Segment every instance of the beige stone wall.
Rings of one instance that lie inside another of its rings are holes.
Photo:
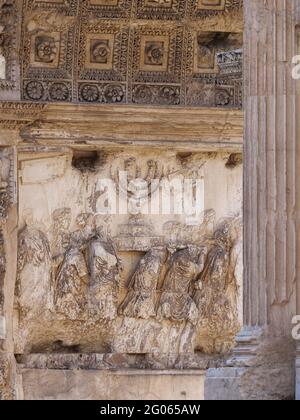
[[[164,371],[138,370],[110,372],[100,371],[55,371],[31,370],[25,369],[22,373],[22,383],[24,395],[24,399],[29,400],[147,400],[203,400],[204,384],[204,372],[198,371],[189,371],[185,372],[175,371]]]

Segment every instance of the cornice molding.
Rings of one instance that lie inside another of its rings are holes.
[[[94,105],[53,104],[3,103],[0,106],[0,127],[13,130],[19,130],[20,138],[25,142],[30,142],[65,145],[91,145],[118,146],[123,145],[128,147],[141,145],[155,147],[162,147],[171,146],[175,143],[177,148],[213,151],[219,149],[232,151],[241,151],[243,140],[243,112],[239,110],[231,110],[219,108],[195,108],[157,107]]]

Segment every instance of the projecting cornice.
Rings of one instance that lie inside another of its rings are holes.
[[[172,143],[176,143],[176,147],[185,150],[214,151],[218,150],[241,151],[243,140],[243,111],[217,108],[182,108],[170,107],[166,108],[158,107],[125,106],[56,104],[42,105],[37,104],[3,103],[0,107],[0,125],[2,129],[18,131],[21,139],[25,142],[35,142],[41,144],[51,144],[85,146],[91,145],[116,146],[129,146],[172,147]]]

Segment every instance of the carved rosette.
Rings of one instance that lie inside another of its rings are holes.
[[[203,1],[199,0],[143,0],[139,1],[119,0],[104,1],[100,0],[69,1],[31,0],[25,3],[23,15],[21,58],[22,70],[22,98],[32,101],[101,103],[116,104],[132,103],[146,105],[241,107],[242,55],[233,52],[242,47],[242,36],[235,33],[242,33],[242,0]],[[235,56],[231,61],[230,55]],[[168,21],[168,25],[161,24]]]

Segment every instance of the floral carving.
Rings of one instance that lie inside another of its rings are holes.
[[[111,54],[111,50],[109,46],[107,41],[102,41],[97,43],[92,47],[91,56],[92,60],[91,61],[98,63],[107,63],[109,55]]]
[[[4,303],[4,282],[6,271],[6,258],[4,244],[4,240],[2,232],[0,232],[0,316],[3,315]]]
[[[115,103],[122,102],[122,101],[124,97],[124,92],[122,86],[118,85],[114,85],[110,84],[105,87],[104,92],[105,101]]]
[[[151,104],[153,100],[153,95],[152,91],[150,87],[145,85],[139,85],[135,87],[133,91],[133,101],[138,103],[145,104],[149,103]]]
[[[154,19],[169,20],[183,18],[186,12],[186,0],[141,0],[137,2],[137,16],[142,19],[149,19],[156,20]]]
[[[37,37],[36,40],[36,59],[39,61],[46,63],[52,63],[54,60],[56,56],[58,51],[54,38],[48,37]]]
[[[98,101],[99,97],[99,91],[96,85],[87,84],[83,84],[80,90],[80,97],[85,101],[90,102],[94,102]]]
[[[50,96],[52,100],[60,101],[64,101],[68,100],[69,96],[69,90],[67,86],[63,83],[55,83],[50,87],[49,92]]]
[[[168,7],[172,6],[172,0],[146,0],[146,5],[149,6]]]
[[[27,84],[25,89],[28,97],[33,100],[41,100],[44,94],[44,88],[42,83],[37,81],[32,81]]]
[[[216,105],[219,106],[226,106],[230,104],[230,94],[225,90],[218,90],[216,94]]]
[[[165,86],[161,88],[160,93],[160,97],[162,102],[169,105],[175,105],[179,104],[180,100],[180,90],[178,87],[166,86],[165,88]]]
[[[151,43],[146,43],[145,54],[145,64],[154,65],[162,65],[165,51],[164,50],[164,43],[162,42],[155,42]]]
[[[154,104],[171,105],[180,105],[180,90],[179,86],[164,86],[150,85],[152,86],[146,85],[139,85],[134,88],[133,95],[133,101],[137,103],[144,104],[150,103]]]
[[[131,103],[152,105],[241,107],[242,75],[242,25],[241,0],[202,1],[198,0],[141,0],[133,2],[129,0],[83,0],[79,8],[77,0],[60,1],[54,0],[27,0],[23,10],[23,32],[21,50],[21,64],[23,80],[22,96],[25,100],[58,101],[98,103]],[[3,49],[3,56],[6,61],[6,79],[0,79],[0,85],[8,83],[11,67],[8,52],[10,43],[7,31],[0,35],[0,45]],[[227,90],[230,96],[216,94],[219,89]],[[55,83],[59,83],[60,89],[51,87]]]

